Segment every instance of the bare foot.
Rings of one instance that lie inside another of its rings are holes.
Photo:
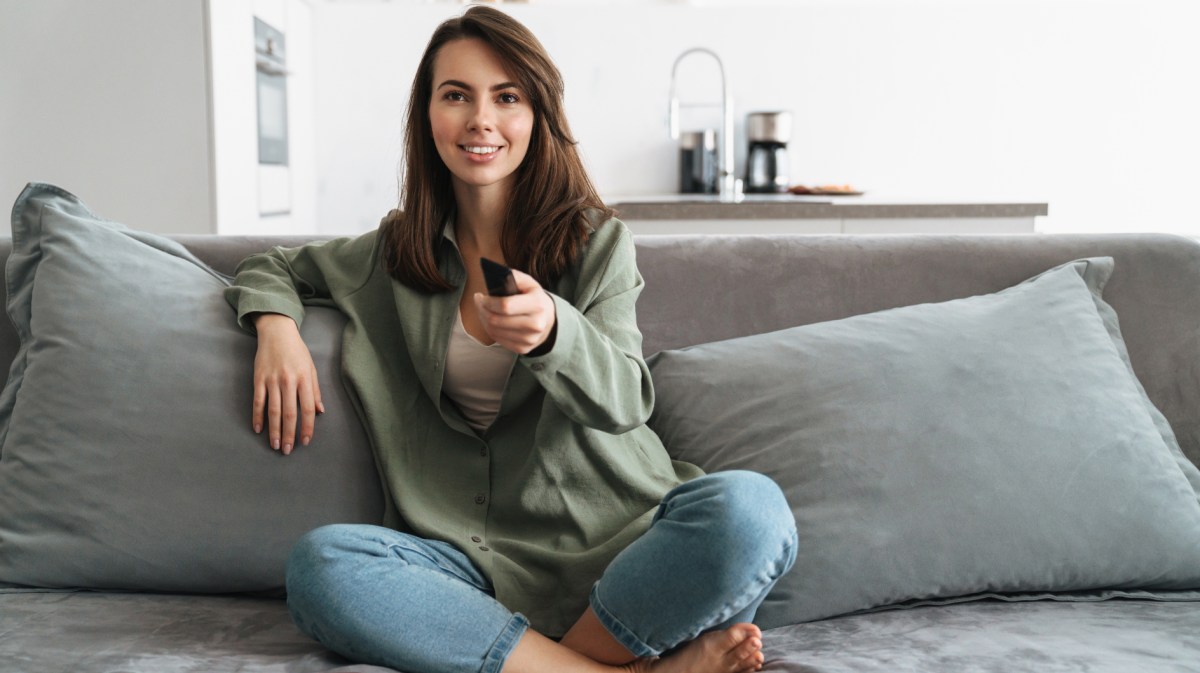
[[[741,622],[723,631],[706,633],[665,657],[640,659],[621,668],[631,673],[749,673],[760,670],[763,664],[761,632],[756,625]]]

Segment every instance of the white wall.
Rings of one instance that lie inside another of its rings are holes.
[[[208,135],[207,68],[202,0],[106,0],[100,3],[72,0],[0,0],[0,199],[4,211],[28,181],[52,182],[75,193],[100,215],[144,230],[162,232],[210,233],[214,231]]]
[[[993,199],[1050,202],[1050,215],[1038,225],[1047,232],[1170,231],[1200,235],[1200,203],[1191,196],[1200,181],[1200,41],[1193,37],[1200,20],[1200,3],[1172,0],[797,0],[700,6],[577,2],[503,6],[540,36],[566,76],[568,113],[595,181],[604,195],[671,192],[676,184],[676,151],[666,132],[667,91],[671,62],[688,46],[714,48],[726,62],[740,126],[746,112],[757,109],[791,109],[797,120],[791,151],[794,182],[852,183],[873,193],[903,199],[966,200]],[[419,55],[437,22],[463,10],[450,4],[340,2],[316,5],[318,218],[324,232],[369,230],[396,200],[403,107]],[[683,96],[715,96],[690,80],[680,85]],[[697,59],[688,68],[700,72],[707,64]],[[739,162],[745,142],[738,136]]]

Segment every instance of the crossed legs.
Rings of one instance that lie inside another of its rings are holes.
[[[751,472],[721,472],[676,487],[664,499],[649,530],[614,559],[591,592],[589,608],[558,643],[535,632],[522,615],[509,612],[492,597],[490,584],[465,556],[450,545],[376,527],[343,525],[323,527],[302,538],[288,565],[289,606],[298,627],[333,650],[355,660],[421,673],[511,673],[631,671],[637,673],[737,673],[756,670],[763,664],[761,632],[750,621],[769,590],[795,559],[796,532],[790,512],[778,488],[767,478]]]

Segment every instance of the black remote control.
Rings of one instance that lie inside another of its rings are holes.
[[[511,268],[481,256],[480,261],[488,293],[492,296],[507,296],[519,294]]]

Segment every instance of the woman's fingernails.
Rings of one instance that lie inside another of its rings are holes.
[[[252,427],[254,427],[254,433],[257,434],[261,433],[262,428],[260,424],[256,424]]]
[[[280,440],[277,438],[272,438],[271,441],[271,445],[274,450],[279,450],[280,448]]]
[[[301,440],[301,444],[304,446],[308,446],[308,445],[310,441],[310,436],[302,436]]]
[[[292,449],[292,445],[290,444],[284,444],[283,447],[282,451],[284,455],[289,455]]]

